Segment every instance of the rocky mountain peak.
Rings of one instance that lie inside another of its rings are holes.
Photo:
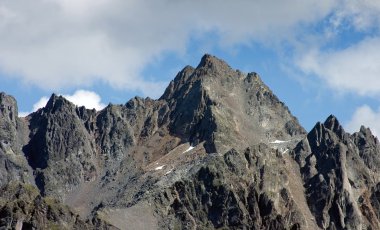
[[[368,137],[375,137],[370,128],[366,127],[365,127],[363,124],[360,128],[359,132],[365,136]]]
[[[0,148],[7,146],[17,145],[18,140],[18,136],[24,136],[19,134],[23,132],[21,132],[17,132],[17,128],[19,127],[21,131],[21,127],[22,125],[20,120],[18,117],[18,112],[17,103],[14,97],[13,97],[2,92],[0,94]],[[3,147],[1,144],[1,143],[7,143]],[[15,149],[16,152],[20,151]]]
[[[380,182],[379,177],[379,171],[377,168],[380,164],[380,149],[378,141],[372,134],[369,129],[362,127],[360,131],[351,135],[346,133],[335,116],[330,115],[323,124],[318,122],[315,126],[308,134],[306,139],[299,143],[295,150],[295,158],[301,168],[301,174],[305,183],[305,192],[310,210],[316,218],[318,225],[323,229],[379,229],[380,226],[378,221],[373,219],[373,213],[380,213],[379,198],[369,188],[379,191],[379,188],[375,186]]]
[[[378,139],[379,138],[375,136],[370,129],[362,125],[360,128],[359,132],[354,133],[352,136],[352,137],[359,147],[363,148],[368,150],[368,148],[379,148],[380,150],[380,144]]]
[[[208,152],[219,152],[227,151],[229,147],[242,148],[247,147],[251,144],[266,143],[278,140],[294,140],[307,132],[300,126],[297,119],[291,115],[289,110],[262,81],[259,75],[255,73],[246,74],[232,68],[224,61],[214,56],[205,54],[196,68],[188,66],[178,73],[175,79],[169,85],[161,99],[167,101],[171,110],[171,130],[183,139],[198,143],[205,141]]]
[[[310,146],[317,148],[327,148],[331,143],[335,143],[335,144],[342,140],[346,140],[346,142],[349,136],[344,130],[342,126],[340,124],[338,120],[334,115],[330,115],[325,121],[324,123],[318,122],[316,124],[312,130],[308,133],[307,138],[309,142]]]
[[[66,110],[73,111],[74,110],[76,106],[71,102],[67,100],[67,99],[60,95],[57,95],[53,93],[49,99],[45,107],[44,108],[45,111],[50,111],[48,112],[55,113],[56,111],[63,112],[61,111]]]
[[[216,71],[217,70],[222,70],[231,69],[231,68],[225,61],[214,56],[209,54],[205,54],[201,59],[201,60],[198,66],[197,65],[197,69],[204,69]]]
[[[169,101],[176,98],[180,97],[181,94],[185,94],[188,88],[187,86],[196,80],[194,76],[193,76],[194,68],[190,66],[187,66],[179,72],[174,79],[169,84],[164,93],[160,98],[161,99]],[[190,77],[193,77],[193,79],[190,79]]]
[[[338,120],[335,116],[331,114],[331,115],[328,116],[324,123],[324,125],[328,128],[332,130],[335,129],[335,128],[340,126],[340,124]]]
[[[169,85],[160,99],[164,99],[169,100],[172,98],[177,98],[182,96],[187,93],[191,90],[193,85],[197,85],[197,83],[207,81],[208,78],[214,78],[214,77],[223,79],[227,77],[234,77],[238,76],[234,70],[223,60],[209,54],[205,54],[196,68],[191,66],[187,66],[178,73],[174,79]]]
[[[373,135],[370,129],[363,126],[361,126],[360,131],[355,133],[350,137],[358,148],[360,156],[368,167],[375,171],[380,171],[378,170],[378,166],[380,163],[380,155],[379,157],[380,149],[380,145],[379,141],[377,137]]]
[[[3,119],[5,119],[14,123],[16,122],[16,118],[18,117],[18,110],[17,103],[15,98],[3,92],[0,92],[0,117]]]
[[[337,135],[342,136],[345,132],[343,128],[338,120],[334,115],[330,115],[326,120],[324,123],[324,126],[328,129],[332,131],[337,134]]]

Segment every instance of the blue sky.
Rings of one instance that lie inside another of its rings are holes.
[[[324,1],[310,0],[257,1],[249,0],[221,1],[216,0],[148,1],[126,0],[1,0],[0,5],[0,90],[17,97],[20,112],[24,115],[42,106],[53,92],[64,95],[76,104],[100,109],[109,103],[123,104],[135,95],[156,98],[162,94],[169,81],[186,65],[196,66],[205,52],[226,60],[233,68],[248,72],[257,72],[278,97],[287,104],[291,111],[309,131],[317,121],[324,121],[330,113],[336,115],[347,130],[351,132],[358,130],[361,124],[370,127],[376,134],[380,134],[380,33],[380,2],[373,0],[328,0]]]

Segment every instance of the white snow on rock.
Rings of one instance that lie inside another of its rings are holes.
[[[196,147],[190,146],[187,150],[182,153],[184,153],[188,152],[195,148]]]
[[[171,170],[168,171],[164,174],[167,175],[171,173],[173,171]]]
[[[275,144],[279,144],[289,142],[289,141],[280,140],[276,140],[268,143]]]
[[[289,150],[290,149],[287,149],[281,153],[284,154],[288,152]]]
[[[161,165],[161,166],[155,168],[155,170],[162,170],[165,165]]]

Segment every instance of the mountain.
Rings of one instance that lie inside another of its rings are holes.
[[[15,98],[0,92],[0,225],[2,229],[228,229],[380,229],[380,145],[369,129],[362,127],[359,132],[352,134],[346,133],[335,117],[330,115],[324,123],[318,123],[308,134],[286,107],[262,81],[256,72],[246,74],[232,68],[222,60],[210,55],[204,55],[196,68],[189,66],[180,71],[158,100],[135,97],[123,105],[109,105],[100,112],[76,106],[61,96],[53,94],[45,107],[24,118],[18,117],[17,104]]]

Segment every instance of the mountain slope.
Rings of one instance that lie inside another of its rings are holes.
[[[196,69],[187,66],[171,83],[161,98],[169,102],[169,106],[173,109],[171,115],[171,128],[175,133],[188,138],[190,142],[206,141],[206,148],[208,152],[223,152],[232,147],[240,149],[253,144],[264,143],[278,139],[287,140],[305,134],[304,130],[299,124],[296,118],[292,116],[288,109],[271,91],[261,80],[256,73],[244,74],[240,71],[231,69],[226,62],[209,55],[205,55]]]

